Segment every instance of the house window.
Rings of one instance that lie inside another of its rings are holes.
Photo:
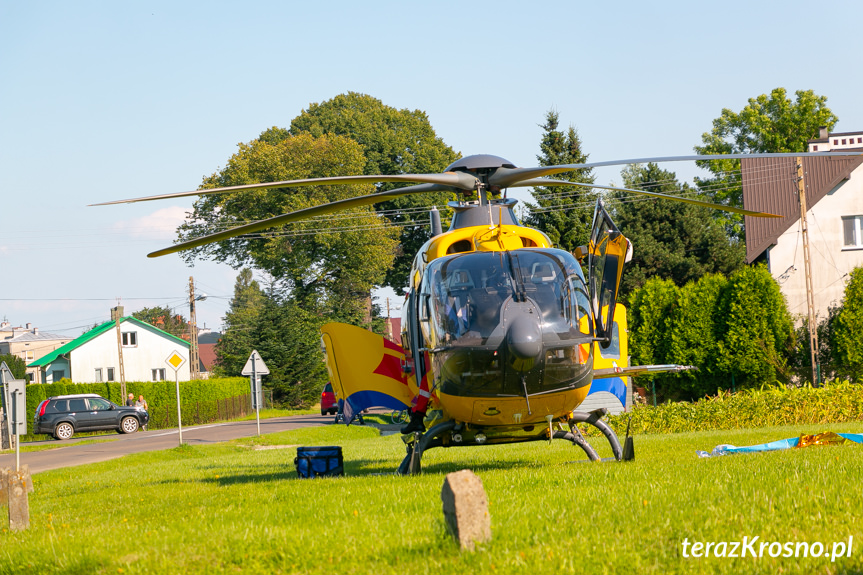
[[[137,332],[122,332],[122,345],[125,347],[137,347]]]
[[[152,381],[164,381],[166,378],[166,371],[164,367],[159,369],[152,369]]]
[[[26,360],[28,361],[32,361],[34,358],[34,353],[32,350],[28,350],[25,352]]]
[[[863,216],[846,216],[842,218],[844,238],[844,246],[847,248],[863,248]]]
[[[103,381],[102,376],[102,369],[100,368],[96,368],[95,371],[95,383],[99,383]]]
[[[61,380],[65,377],[65,370],[52,370],[52,382],[55,383],[59,382]]]
[[[813,151],[817,152],[818,150],[818,145],[814,145],[813,147]]]
[[[108,369],[107,367],[107,381],[115,381],[114,376],[114,369],[113,367],[109,367]]]
[[[838,145],[839,145],[839,141],[838,139],[834,139],[833,144],[835,145],[833,146]]]

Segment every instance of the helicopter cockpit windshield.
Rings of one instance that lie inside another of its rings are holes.
[[[427,268],[421,291],[426,307],[425,312],[429,339],[439,345],[475,345],[479,343],[493,344],[492,340],[504,336],[506,327],[501,314],[505,312],[508,302],[532,303],[540,315],[543,340],[569,340],[590,334],[589,301],[581,267],[572,255],[560,250],[546,249],[523,249],[513,252],[477,252],[434,260]]]
[[[439,258],[428,264],[420,290],[420,324],[424,338],[432,352],[441,391],[452,395],[473,396],[505,395],[523,396],[569,388],[582,381],[584,371],[589,369],[593,336],[593,324],[587,290],[581,266],[571,254],[558,249],[524,248],[515,251],[475,252]]]

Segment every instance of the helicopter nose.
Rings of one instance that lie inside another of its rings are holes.
[[[507,343],[510,353],[516,358],[525,360],[535,358],[539,355],[542,349],[542,335],[539,315],[531,310],[521,310],[512,321],[507,331]]]

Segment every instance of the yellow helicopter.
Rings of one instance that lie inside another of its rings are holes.
[[[322,327],[322,342],[331,379],[348,423],[354,414],[372,406],[411,411],[411,419],[402,429],[407,452],[397,472],[404,475],[421,472],[421,457],[429,448],[565,439],[582,448],[592,461],[600,458],[582,436],[577,424],[594,425],[606,436],[616,460],[628,459],[615,433],[601,418],[602,412],[583,413],[574,411],[586,398],[594,380],[685,369],[690,366],[627,366],[625,310],[616,300],[625,264],[632,256],[632,245],[616,226],[599,199],[596,204],[589,244],[571,253],[555,248],[543,232],[520,225],[514,212],[516,200],[506,197],[506,188],[569,185],[619,190],[758,217],[780,216],[651,192],[550,179],[545,176],[584,168],[654,162],[746,158],[754,155],[679,156],[522,168],[494,155],[471,155],[456,161],[440,174],[369,175],[314,178],[207,189],[94,204],[105,205],[219,193],[328,184],[403,182],[415,185],[316,206],[193,239],[149,254],[156,257],[313,217],[355,207],[375,204],[408,194],[453,191],[462,198],[449,204],[454,213],[449,231],[436,230],[414,258],[402,316],[401,346],[353,325],[330,323]],[[758,157],[793,157],[824,154],[762,154]],[[624,383],[615,390],[619,397],[628,392]]]

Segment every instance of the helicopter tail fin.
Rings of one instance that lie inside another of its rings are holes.
[[[345,413],[358,413],[367,408],[378,407],[402,410],[409,406],[414,395],[408,385],[407,375],[402,371],[405,355],[401,346],[367,330],[343,323],[327,323],[321,329],[327,367],[336,396],[345,403],[343,408]]]

